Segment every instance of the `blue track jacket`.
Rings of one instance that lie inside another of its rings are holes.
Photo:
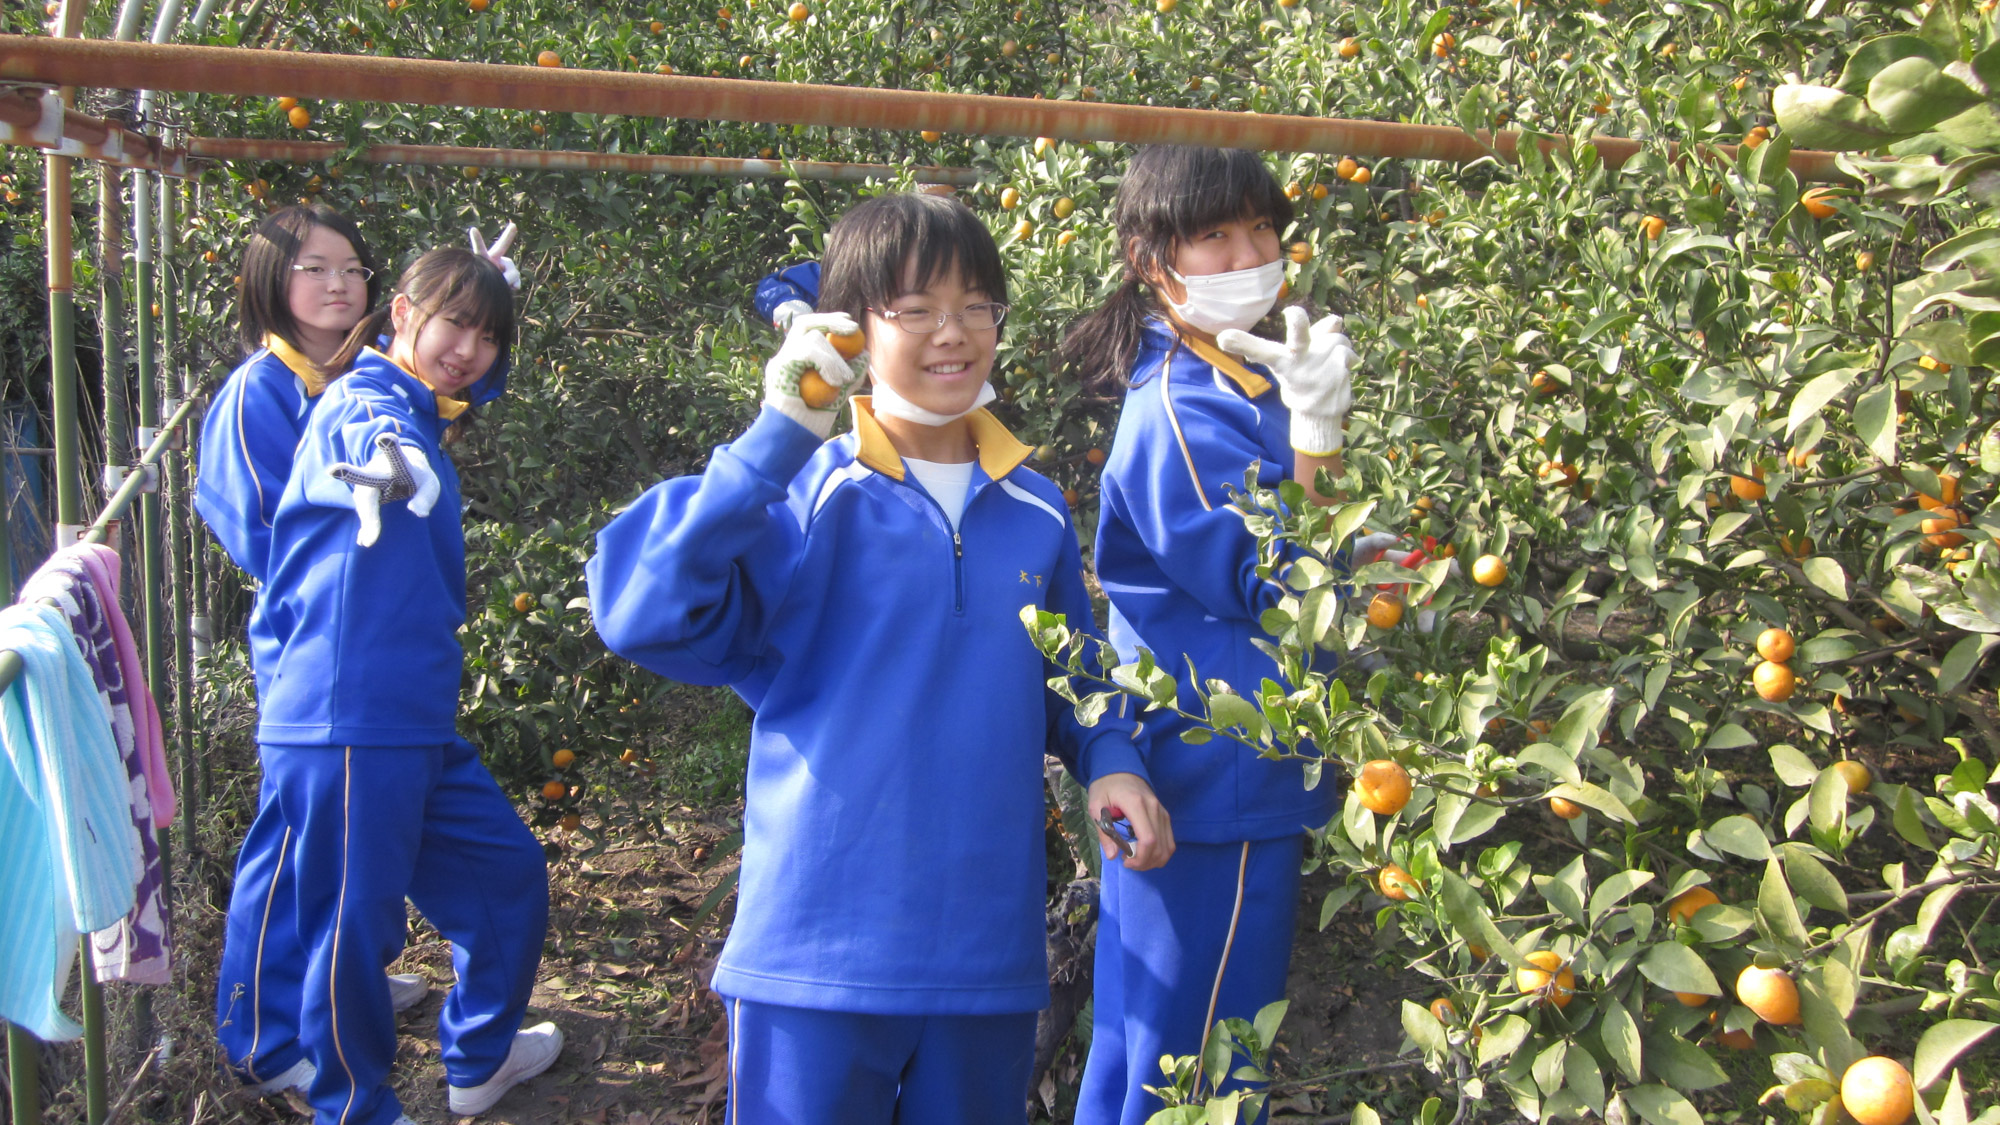
[[[1027,604],[1065,613],[1080,628],[1092,622],[1076,533],[1057,488],[1023,465],[1029,451],[985,410],[969,416],[980,455],[957,534],[914,479],[869,411],[866,398],[855,398],[857,430],[823,445],[807,429],[768,409],[737,442],[716,449],[704,474],[661,482],[602,530],[587,572],[596,627],[611,649],[678,681],[732,685],[754,708],[739,908],[712,986],[727,996],[786,1006],[895,1014],[989,1014],[1037,1010],[1046,1005],[1043,750],[1055,750],[1084,781],[1118,771],[1146,776],[1132,723],[1113,714],[1087,729],[1045,684],[1053,669],[1034,649],[1018,616]]]
[[[1274,486],[1292,473],[1288,412],[1271,380],[1211,346],[1178,337],[1163,320],[1148,325],[1102,477],[1096,565],[1101,585],[1112,604],[1110,634],[1123,659],[1132,660],[1140,646],[1151,650],[1162,667],[1178,674],[1181,699],[1193,702],[1188,661],[1203,680],[1219,677],[1247,696],[1279,670],[1251,641],[1266,637],[1258,618],[1286,593],[1278,583],[1257,577],[1257,543],[1230,505],[1226,485],[1240,490],[1253,462],[1263,485]],[[1268,761],[1227,739],[1190,746],[1177,736],[1190,724],[1170,715],[1150,716],[1144,731],[1154,790],[1173,818],[1176,839],[1204,843],[1275,838],[1324,825],[1338,805],[1331,779],[1308,792],[1300,764]]]
[[[252,635],[261,630],[272,640],[273,656],[261,704],[259,742],[293,745],[436,746],[453,740],[463,655],[456,635],[466,616],[466,584],[458,473],[439,443],[451,417],[500,393],[505,377],[499,366],[468,390],[468,402],[442,398],[383,353],[367,348],[348,373],[330,384],[312,413],[272,524],[269,577],[253,612]],[[440,482],[440,496],[428,518],[412,516],[405,501],[382,505],[380,538],[370,548],[357,546],[352,487],[327,475],[332,463],[364,464],[375,454],[374,439],[384,431],[421,448]]]
[[[238,567],[260,584],[269,582],[271,533],[276,513],[311,413],[330,380],[312,361],[276,335],[269,335],[264,347],[236,368],[216,392],[203,425],[194,504],[216,539]],[[249,634],[252,663],[261,692],[277,654],[277,644],[253,613]],[[471,389],[474,402],[486,402],[504,391],[508,365],[500,364]]]
[[[259,582],[267,580],[271,524],[314,402],[326,386],[327,379],[311,361],[276,335],[267,337],[265,347],[236,367],[215,395],[204,422],[194,504],[215,537],[237,566]]]

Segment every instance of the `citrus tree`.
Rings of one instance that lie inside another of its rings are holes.
[[[1539,1118],[1589,1112],[1678,1123],[1773,1089],[1770,1113],[1822,1114],[1858,1059],[1891,1054],[1942,1116],[1954,1081],[1991,1101],[1982,1071],[1952,1065],[1987,1028],[1994,822],[1985,782],[2000,753],[1989,653],[2000,607],[1988,570],[1997,472],[1987,202],[1990,14],[1946,0],[1922,8],[1785,0],[1507,0],[1369,5],[1330,0],[1164,0],[1109,11],[1047,2],[950,6],[931,0],[643,0],[581,8],[545,0],[332,0],[328,4],[223,6],[205,40],[227,44],[1529,129],[1586,141],[1567,154],[1452,166],[1331,153],[1271,157],[1301,216],[1286,236],[1294,297],[1343,313],[1368,362],[1337,509],[1322,513],[1246,481],[1241,506],[1295,594],[1267,623],[1285,683],[1212,685],[1179,699],[1169,652],[1079,693],[1081,706],[1114,689],[1193,711],[1249,752],[1308,754],[1356,781],[1342,815],[1319,833],[1313,861],[1343,878],[1323,913],[1369,909],[1450,1006],[1412,1005],[1404,1029],[1450,1087],[1432,1117],[1506,1103]],[[246,161],[206,166],[189,187],[171,268],[184,330],[179,361],[217,377],[228,362],[234,267],[246,230],[274,205],[314,197],[348,210],[396,267],[471,226],[518,220],[527,285],[512,388],[456,449],[470,498],[467,722],[503,781],[546,823],[599,836],[645,826],[660,777],[698,756],[697,792],[727,792],[732,719],[679,723],[689,697],[609,657],[594,640],[579,567],[608,512],[663,475],[692,471],[751,417],[772,335],[748,310],[749,287],[774,266],[818,254],[827,227],[860,195],[911,184],[908,174],[865,185],[368,165],[358,151],[376,141],[975,166],[987,182],[960,192],[1001,238],[1015,306],[999,356],[1000,411],[1070,496],[1087,537],[1118,403],[1085,393],[1055,363],[1055,340],[1118,279],[1109,204],[1129,149],[1107,143],[201,96],[169,103],[204,133],[335,140],[342,152],[314,165]],[[1206,1057],[1160,1078],[1177,1111],[1209,1099],[1196,1076],[1267,1065],[1275,1014],[1221,1031]],[[16,157],[5,172],[9,276],[37,277],[39,162]],[[1789,170],[1793,147],[1856,146],[1857,185],[1814,188]],[[1400,531],[1430,562],[1343,567],[1339,547],[1359,529]],[[1613,169],[1586,143],[1598,134],[1641,138],[1641,155]],[[1380,656],[1319,676],[1303,657],[1319,646]],[[9,31],[41,33],[38,9],[0,15]],[[1055,622],[1035,623],[1052,652],[1070,643]],[[85,33],[110,34],[101,5]]]

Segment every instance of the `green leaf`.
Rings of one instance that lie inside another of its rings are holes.
[[[1629,1081],[1639,1081],[1643,1076],[1642,1064],[1644,1058],[1640,1033],[1636,1022],[1624,1005],[1613,1000],[1602,1005],[1600,1014],[1599,1033],[1600,1042],[1613,1062]]]
[[[1654,983],[1671,991],[1716,996],[1722,995],[1720,985],[1705,962],[1685,945],[1670,940],[1653,944],[1639,964],[1640,973]]]
[[[1916,794],[1909,787],[1903,787],[1897,796],[1892,817],[1892,824],[1898,834],[1908,842],[1926,850],[1934,849],[1936,845],[1930,838],[1917,806]]]
[[[1798,982],[1801,1001],[1801,1016],[1807,1042],[1817,1048],[1833,1073],[1844,1073],[1847,1067],[1867,1054],[1866,1049],[1852,1036],[1846,1019],[1829,999],[1817,980],[1809,974]]]
[[[1274,1044],[1282,1021],[1289,1009],[1289,1001],[1281,999],[1266,1005],[1258,1012],[1253,1022],[1253,1026],[1259,1042],[1267,1051]]]
[[[1751,860],[1766,860],[1771,854],[1769,843],[1761,827],[1747,815],[1735,815],[1716,822],[1702,829],[1703,838],[1709,845],[1719,850]]]
[[[1910,57],[1891,64],[1878,72],[1870,82],[1867,95],[1868,106],[1891,130],[1916,134],[1983,102],[1982,97],[1963,82],[1943,72],[1939,65],[1926,58]]]
[[[1517,1015],[1508,1014],[1486,1026],[1486,1033],[1478,1043],[1478,1059],[1482,1067],[1511,1056],[1526,1039],[1532,1030],[1531,1024]]]
[[[1590,919],[1594,922],[1637,890],[1651,882],[1654,877],[1653,873],[1641,870],[1624,870],[1609,876],[1591,895],[1589,906]]]
[[[1781,128],[1794,144],[1807,148],[1840,151],[1874,149],[1902,136],[1877,116],[1862,98],[1828,87],[1784,83],[1773,92],[1773,109]]]
[[[1449,868],[1439,871],[1440,892],[1439,896],[1447,920],[1460,935],[1479,945],[1515,968],[1533,967],[1493,923],[1477,891]]]
[[[1885,383],[1863,394],[1853,409],[1853,421],[1856,434],[1885,464],[1895,464],[1897,427],[1894,390],[1892,386]]]
[[[1990,634],[1964,636],[1952,648],[1942,662],[1937,675],[1937,689],[1940,694],[1947,694],[1957,689],[1976,669],[1982,657],[1996,644],[2000,644],[2000,639]]]
[[[1801,566],[1806,576],[1815,586],[1842,602],[1848,598],[1848,586],[1845,572],[1838,562],[1826,555],[1815,555],[1804,560]]]
[[[1605,1083],[1599,1062],[1587,1051],[1580,1049],[1568,1051],[1564,1060],[1564,1079],[1567,1090],[1573,1093],[1596,1113],[1601,1115],[1605,1106]]]
[[[1785,869],[1791,883],[1801,897],[1814,906],[1846,914],[1849,910],[1847,896],[1837,877],[1802,847],[1787,846],[1784,862]]]
[[[1892,64],[1910,58],[1923,59],[1940,68],[1951,62],[1951,57],[1919,35],[1900,33],[1874,37],[1856,46],[1849,56],[1836,85],[1841,91],[1859,96],[1865,95],[1874,76]]]
[[[1848,367],[1825,372],[1815,377],[1797,392],[1788,413],[1786,431],[1788,437],[1795,435],[1800,427],[1817,415],[1823,407],[1844,393],[1864,368]],[[1710,543],[1716,540],[1711,532]]]
[[[1688,1100],[1674,1089],[1661,1085],[1644,1085],[1630,1088],[1623,1093],[1627,1103],[1650,1125],[1702,1125],[1702,1118]]]
[[[1678,1089],[1689,1090],[1707,1089],[1728,1083],[1728,1076],[1705,1050],[1660,1026],[1656,1026],[1646,1038],[1647,1063],[1654,1076]]]
[[[1208,697],[1208,716],[1210,724],[1219,732],[1240,726],[1254,736],[1263,726],[1263,718],[1256,705],[1238,695],[1216,692]]]
[[[1442,1023],[1427,1008],[1405,998],[1401,1005],[1401,1020],[1403,1028],[1412,1041],[1423,1051],[1428,1054],[1442,1053],[1448,1049],[1447,1033]]]
[[[1365,1103],[1357,1103],[1350,1112],[1350,1125],[1381,1125],[1379,1114]]]
[[[1779,744],[1771,746],[1768,753],[1775,772],[1782,783],[1795,788],[1811,785],[1821,772],[1806,755],[1790,745]]]
[[[1767,864],[1765,876],[1761,884],[1757,910],[1774,937],[1798,949],[1802,949],[1811,943],[1787,882],[1777,860],[1773,859]]]
[[[1637,819],[1621,800],[1609,792],[1591,783],[1564,783],[1549,790],[1548,797],[1561,797],[1599,812],[1612,819],[1627,824],[1637,824]]]
[[[1921,1037],[1915,1051],[1913,1077],[1918,1089],[1926,1089],[1945,1076],[1958,1056],[2000,1025],[1991,1022],[1967,1019],[1946,1019],[1928,1028]]]

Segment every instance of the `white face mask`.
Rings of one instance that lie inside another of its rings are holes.
[[[876,415],[885,415],[932,427],[942,426],[968,415],[995,400],[997,395],[990,383],[983,383],[973,405],[958,414],[943,414],[920,407],[895,392],[883,380],[872,380],[870,406]]]
[[[1280,259],[1262,266],[1223,273],[1185,277],[1174,271],[1168,273],[1185,288],[1186,299],[1182,302],[1167,302],[1177,317],[1189,326],[1212,334],[1227,329],[1247,331],[1268,315],[1278,298],[1283,284],[1284,261]]]

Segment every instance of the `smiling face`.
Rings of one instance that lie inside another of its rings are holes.
[[[418,308],[405,294],[396,295],[390,312],[395,333],[390,356],[442,395],[458,398],[492,368],[500,353],[500,341],[491,329],[472,322],[453,309],[434,314]]]
[[[1256,268],[1277,261],[1280,255],[1280,237],[1276,222],[1268,216],[1247,215],[1201,228],[1192,238],[1175,241],[1172,257],[1172,268],[1183,277],[1203,276]],[[1149,279],[1166,299],[1177,302],[1186,300],[1185,287],[1169,275]]]
[[[301,349],[317,358],[334,353],[348,333],[366,314],[368,303],[368,284],[347,272],[364,267],[361,258],[347,238],[325,226],[314,226],[303,240],[292,265],[327,271],[316,280],[303,269],[291,269],[287,289],[287,307],[296,326]]]
[[[912,334],[871,308],[864,324],[870,355],[870,378],[881,382],[914,405],[939,414],[954,415],[972,409],[994,365],[999,327],[968,331],[958,316],[950,316],[943,326],[926,335]],[[924,289],[913,289],[918,272],[913,261],[904,269],[905,291],[887,303],[887,311],[901,315],[903,324],[935,324],[937,312],[961,314],[969,307],[995,300],[981,290],[968,288],[965,280],[956,269],[941,270]]]

